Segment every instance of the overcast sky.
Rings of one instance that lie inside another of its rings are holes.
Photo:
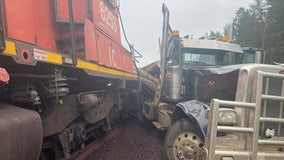
[[[162,4],[165,3],[170,11],[170,24],[173,30],[179,30],[181,36],[188,35],[193,35],[193,38],[198,38],[211,30],[223,32],[223,28],[227,22],[228,22],[234,17],[236,10],[240,7],[248,7],[248,5],[252,3],[252,0],[120,0],[120,10],[126,33],[128,39],[143,56],[139,61],[138,66],[141,67],[154,61],[159,59],[159,51],[158,38],[160,38],[162,33]]]

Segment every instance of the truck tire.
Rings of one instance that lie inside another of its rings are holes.
[[[203,143],[200,137],[196,132],[196,130],[192,124],[188,119],[182,119],[175,122],[175,123],[170,126],[166,134],[164,142],[164,149],[166,156],[169,160],[196,160],[203,159],[202,157]]]

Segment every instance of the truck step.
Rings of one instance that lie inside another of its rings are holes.
[[[167,128],[161,124],[161,123],[157,121],[153,121],[152,123],[157,129],[161,130],[165,130]]]
[[[159,109],[158,116],[158,120],[163,126],[167,128],[168,127],[171,125],[171,118],[173,111],[168,109],[161,109],[160,111]]]

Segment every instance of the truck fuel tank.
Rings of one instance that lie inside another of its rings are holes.
[[[179,65],[170,65],[166,67],[166,72],[165,79],[166,77],[165,84],[165,90],[164,88],[165,93],[169,99],[173,101],[177,101],[182,99],[182,67]]]

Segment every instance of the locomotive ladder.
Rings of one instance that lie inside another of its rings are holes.
[[[251,160],[257,160],[258,156],[269,158],[284,159],[284,152],[262,152],[258,151],[259,144],[264,145],[276,145],[280,146],[284,145],[284,141],[282,140],[259,139],[259,129],[261,121],[262,125],[266,122],[278,123],[278,136],[280,136],[281,126],[284,122],[283,114],[284,90],[284,74],[278,74],[258,71],[258,77],[256,95],[256,103],[248,103],[222,100],[214,99],[211,102],[211,112],[209,116],[207,143],[208,151],[208,156],[209,160],[214,160],[216,156],[224,156],[231,157],[240,156],[247,157]],[[248,127],[222,126],[218,126],[218,122],[219,108],[220,106],[224,107],[228,107],[241,108],[250,110],[251,116],[252,118],[248,121],[252,121],[250,122]],[[241,150],[231,149],[233,150],[225,149],[217,149],[216,145],[217,139],[217,131],[227,132],[246,133],[249,138],[245,143],[246,146]],[[266,109],[267,100],[271,100],[280,102],[280,112],[278,118],[267,117],[265,112],[261,115],[261,106]],[[282,87],[280,86],[278,88],[282,90],[280,96],[272,95],[268,95],[269,79],[273,78],[276,79],[280,79],[282,83]],[[265,93],[263,95],[263,83],[265,87],[264,90]]]

